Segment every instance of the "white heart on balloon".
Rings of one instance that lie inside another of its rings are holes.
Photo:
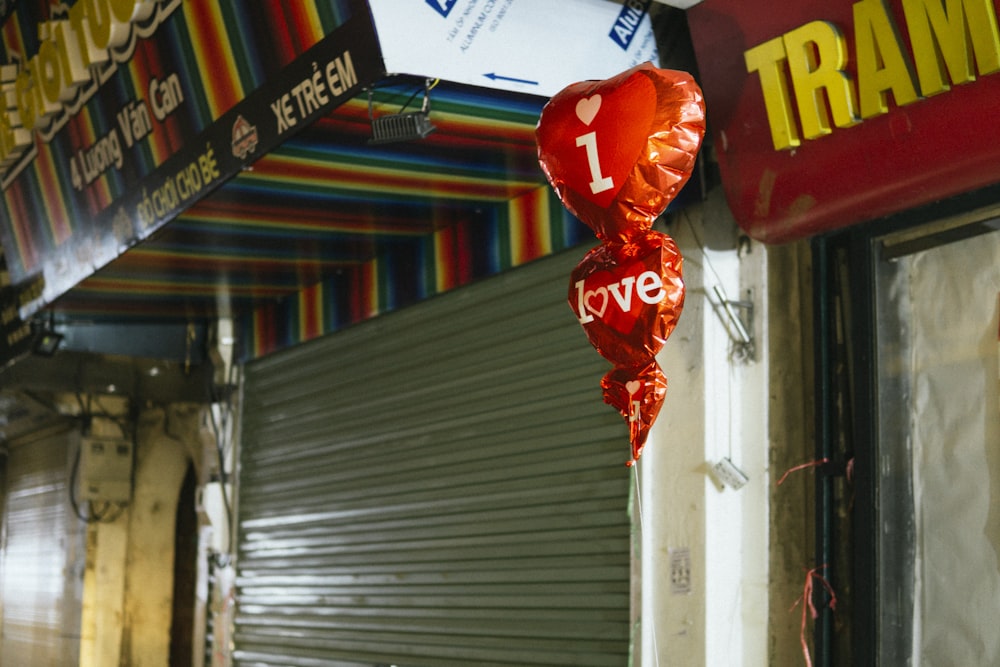
[[[599,93],[588,98],[583,98],[578,101],[576,105],[575,110],[577,116],[587,127],[591,124],[598,114],[602,104],[602,98]]]
[[[587,290],[584,296],[584,300],[585,308],[592,313],[598,318],[602,318],[606,310],[608,303],[608,293],[607,288],[602,286],[594,290]],[[598,308],[591,304],[591,298],[600,296],[600,304]]]

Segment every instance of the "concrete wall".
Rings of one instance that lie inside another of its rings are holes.
[[[814,475],[808,472],[791,474],[780,487],[775,484],[783,473],[814,458],[814,389],[811,266],[811,252],[807,242],[768,248],[768,294],[772,307],[768,313],[767,346],[771,351],[767,385],[768,425],[768,463],[771,470],[769,535],[768,618],[768,665],[779,667],[804,663],[800,640],[802,608],[792,607],[803,592],[805,572],[814,565]]]
[[[641,592],[639,665],[792,665],[802,660],[798,634],[799,616],[788,611],[802,590],[803,567],[810,563],[811,485],[807,474],[776,489],[774,482],[781,473],[811,455],[811,405],[806,387],[811,387],[811,343],[807,246],[767,248],[742,236],[717,191],[707,201],[672,217],[665,230],[675,238],[685,258],[686,306],[678,326],[658,358],[668,380],[667,398],[637,469],[643,516],[638,522]],[[734,464],[748,478],[744,486],[724,483],[712,470],[719,462]],[[721,301],[728,301],[753,339],[753,346],[746,346]]]
[[[173,603],[175,522],[180,489],[194,453],[200,451],[200,409],[189,406],[167,407],[144,410],[138,418],[132,500],[126,509],[112,522],[89,524],[87,565],[84,577],[84,602],[80,667],[98,667],[125,665],[132,667],[164,667],[168,666]],[[106,420],[95,419],[92,427],[96,434],[117,427]]]

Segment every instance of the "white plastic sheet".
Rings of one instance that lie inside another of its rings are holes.
[[[908,405],[899,406],[910,413],[913,460],[913,487],[916,516],[916,550],[913,666],[1000,665],[1000,633],[996,632],[1000,609],[1000,392],[998,376],[998,296],[1000,292],[1000,231],[908,256],[897,287],[908,298],[912,321],[899,323],[910,343],[906,364],[912,390]]]

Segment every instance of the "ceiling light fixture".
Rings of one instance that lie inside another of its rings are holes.
[[[415,92],[401,108],[399,112],[386,114],[376,118],[374,114],[373,103],[374,86],[368,89],[368,108],[372,131],[372,138],[367,142],[371,145],[375,145],[409,141],[425,138],[437,129],[429,120],[430,102],[430,90],[437,84],[438,80],[425,79],[424,94],[421,110],[412,112],[405,112],[406,108],[419,91]]]
[[[35,326],[35,336],[32,345],[32,351],[37,355],[45,357],[52,357],[56,352],[64,339],[64,335],[55,331],[54,318],[50,313],[49,322],[36,321]]]

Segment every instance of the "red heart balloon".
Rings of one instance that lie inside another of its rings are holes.
[[[619,410],[628,425],[631,445],[632,459],[626,464],[631,466],[640,456],[650,429],[660,410],[664,401],[667,387],[667,380],[654,358],[641,367],[618,367],[607,373],[601,381],[605,402]]]
[[[591,250],[572,272],[568,300],[593,346],[607,359],[617,366],[637,366],[645,363],[657,354],[675,326],[682,310],[685,292],[682,276],[682,258],[673,240],[666,234],[651,230],[629,244],[603,244]]]
[[[689,73],[658,69],[646,62],[607,80],[574,83],[561,91],[544,106],[536,129],[539,163],[565,207],[592,228],[601,241],[626,242],[646,232],[690,177],[705,130],[705,112],[702,92]]]

